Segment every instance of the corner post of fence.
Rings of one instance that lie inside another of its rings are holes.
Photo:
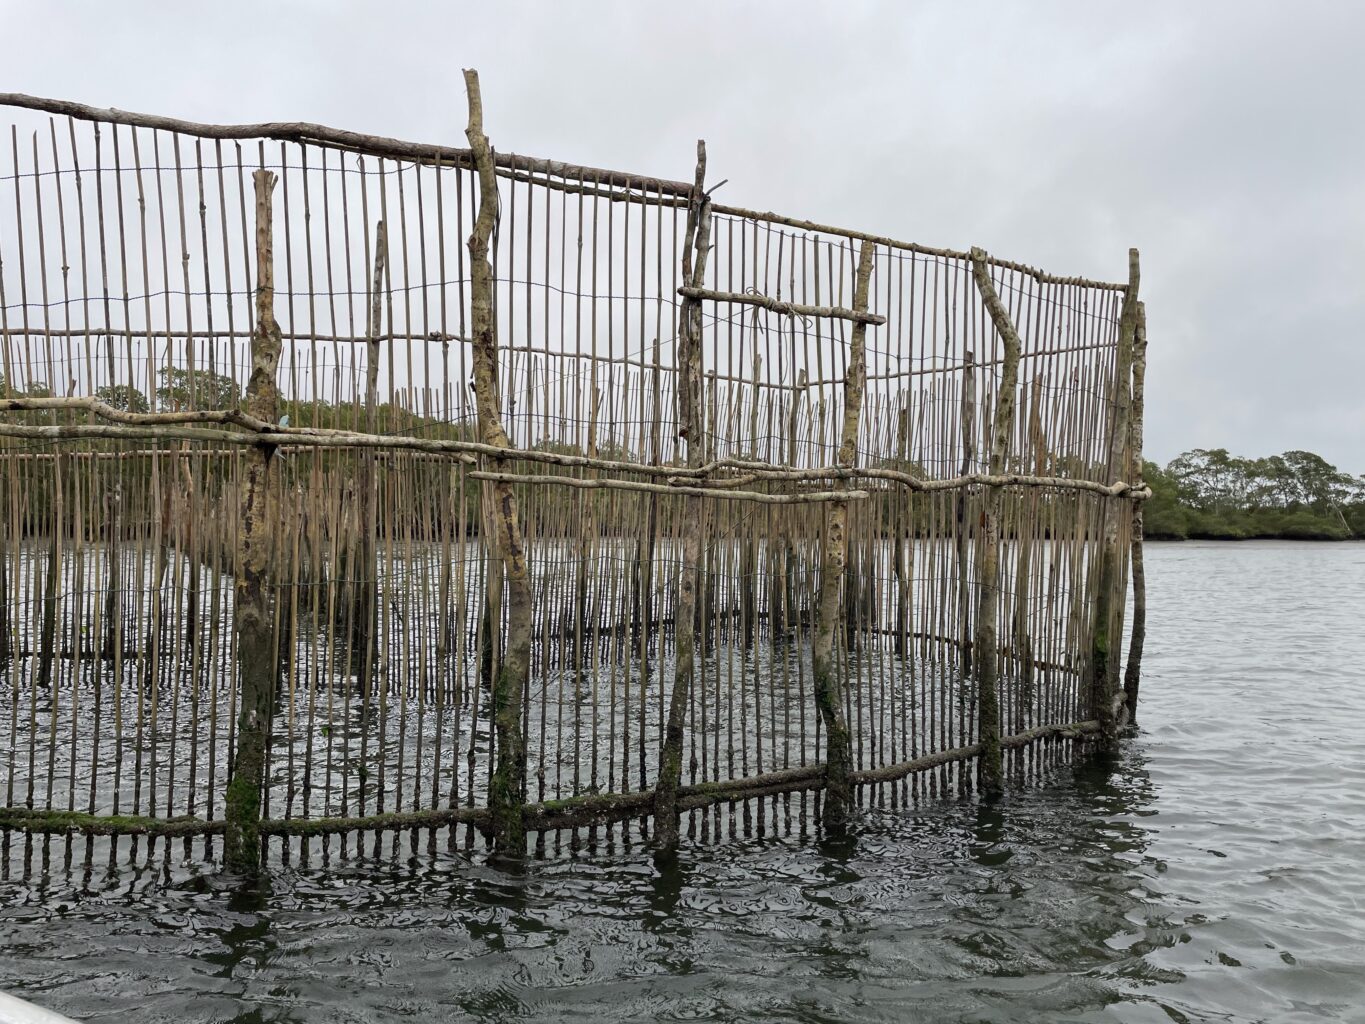
[[[654,797],[655,842],[657,852],[667,857],[676,847],[678,839],[677,791],[681,778],[684,731],[695,664],[696,601],[703,546],[702,497],[690,492],[683,500],[683,523],[687,523],[677,577],[674,618],[675,671]],[[685,296],[682,305],[677,358],[677,435],[686,442],[688,468],[702,467],[705,454],[702,418],[702,326],[701,299]],[[703,189],[706,166],[705,142],[699,139],[694,184],[690,197],[681,257],[683,282],[689,287],[702,288],[710,245],[711,204]]]
[[[272,605],[273,576],[271,551],[277,516],[275,446],[268,443],[248,447],[239,511],[242,533],[241,559],[235,585],[235,622],[238,666],[241,690],[232,778],[226,793],[225,865],[232,871],[251,874],[259,869],[261,850],[259,821],[273,697],[279,667],[278,652],[274,642]],[[278,421],[280,396],[276,378],[282,339],[274,314],[272,217],[271,198],[277,175],[262,169],[253,174],[255,190],[257,281],[255,292],[255,324],[251,340],[251,367],[243,407],[247,415],[270,424]]]
[[[836,834],[845,828],[852,799],[852,752],[850,736],[843,709],[843,683],[837,675],[834,653],[834,635],[841,616],[841,589],[847,557],[847,497],[831,501],[822,547],[820,584],[812,649],[812,682],[815,701],[825,733],[826,751],[825,793],[822,820],[826,829]],[[856,464],[859,431],[866,378],[866,319],[858,318],[852,328],[843,392],[843,419],[837,465],[842,470],[852,470]],[[853,307],[854,313],[867,313],[875,243],[863,241],[856,274]],[[847,479],[838,479],[834,486],[837,491],[848,490]]]
[[[1099,722],[1099,751],[1107,756],[1117,751],[1121,707],[1117,704],[1119,655],[1116,649],[1121,637],[1124,602],[1124,575],[1122,571],[1121,520],[1131,517],[1131,498],[1116,493],[1101,499],[1103,529],[1098,586],[1093,611],[1092,638],[1087,680],[1092,716]],[[1129,249],[1129,277],[1119,319],[1109,431],[1108,483],[1112,486],[1120,482],[1127,467],[1133,358],[1138,320],[1139,256],[1137,249]]]
[[[497,744],[496,763],[488,784],[489,819],[496,850],[500,855],[521,858],[525,853],[525,796],[526,748],[522,722],[524,696],[529,675],[532,622],[532,590],[517,498],[508,473],[500,472],[492,487],[484,490],[486,521],[490,523],[496,571],[505,575],[507,606],[507,644],[491,686],[491,713]],[[479,433],[483,443],[501,450],[513,447],[501,420],[498,386],[498,340],[494,308],[494,271],[489,255],[499,202],[492,147],[484,132],[480,85],[477,70],[464,70],[469,116],[466,132],[478,176],[479,194],[476,220],[467,244],[471,259],[471,318],[474,385]],[[495,469],[505,470],[508,460],[504,455],[489,456]]]
[[[976,675],[979,735],[978,782],[982,796],[995,797],[1003,791],[1003,762],[1001,744],[1001,722],[998,686],[999,674],[998,621],[1000,601],[999,557],[1003,487],[992,482],[985,487],[981,542],[977,548],[977,599],[973,664]],[[994,286],[985,252],[978,248],[971,249],[974,281],[1004,347],[1004,360],[995,392],[990,441],[989,474],[996,478],[1004,473],[1014,422],[1021,345],[1019,335]]]
[[[1144,555],[1144,500],[1146,496],[1143,454],[1146,355],[1147,343],[1145,304],[1139,300],[1134,338],[1132,374],[1132,398],[1130,414],[1130,437],[1131,467],[1128,478],[1134,483],[1134,492],[1130,543],[1133,595],[1133,616],[1130,633],[1130,643],[1124,681],[1124,698],[1129,721],[1135,723],[1140,683],[1141,663],[1145,640],[1146,600]]]

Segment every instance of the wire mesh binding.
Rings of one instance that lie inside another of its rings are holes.
[[[204,857],[235,830],[231,803],[248,808],[248,845],[279,841],[285,858],[360,852],[359,833],[419,829],[453,848],[485,831],[500,843],[633,839],[727,833],[842,820],[848,799],[884,807],[1033,774],[1082,745],[1109,745],[1128,713],[1116,680],[1133,515],[1140,499],[1141,353],[1135,252],[1127,285],[1054,277],[1018,264],[722,206],[690,184],[467,149],[401,143],[306,125],[206,126],[8,94],[13,117],[0,183],[0,369],[0,645],[4,871],[51,838],[96,835],[201,838]],[[479,288],[492,314],[491,408],[479,411]],[[256,793],[233,791],[246,729],[263,735]],[[269,651],[263,718],[248,708],[247,645]],[[276,398],[263,405],[253,360],[277,325]],[[488,285],[466,245],[482,210],[492,212]],[[524,556],[530,604],[519,616],[508,543]],[[238,606],[258,578],[265,635]],[[498,540],[509,494],[518,531]]]

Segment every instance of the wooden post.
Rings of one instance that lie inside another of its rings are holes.
[[[377,451],[369,448],[360,457],[358,536],[354,563],[350,567],[350,588],[353,605],[351,617],[351,641],[352,671],[360,676],[364,707],[369,705],[374,674],[374,663],[378,649],[378,553],[375,533],[377,517]],[[376,224],[367,337],[366,398],[366,431],[377,434],[378,380],[381,346],[383,303],[383,284],[387,255],[387,236],[384,222],[380,220]]]
[[[519,857],[525,853],[524,805],[526,754],[522,726],[524,693],[529,674],[532,615],[532,593],[517,501],[511,480],[499,479],[484,494],[492,496],[492,541],[506,576],[508,628],[507,646],[493,681],[490,711],[497,742],[496,766],[489,780],[488,801],[491,828],[498,853]],[[501,421],[497,384],[498,344],[494,314],[494,277],[488,251],[497,214],[498,196],[492,151],[483,129],[481,95],[477,70],[464,70],[470,116],[466,133],[478,172],[479,200],[476,222],[468,241],[471,263],[471,315],[474,381],[479,432],[483,443],[502,449],[513,447]],[[505,458],[493,456],[494,468],[503,469]]]
[[[272,703],[278,670],[278,652],[274,645],[270,579],[272,534],[277,524],[275,446],[262,443],[249,449],[245,457],[245,481],[241,498],[242,542],[239,569],[235,584],[235,621],[241,692],[232,779],[226,793],[225,863],[230,871],[254,874],[259,868],[261,848],[259,818]],[[279,392],[276,376],[282,341],[273,310],[273,264],[271,198],[277,175],[263,169],[255,172],[257,282],[256,293],[256,322],[251,341],[251,370],[244,402],[244,413],[270,423],[278,421]]]
[[[1112,648],[1121,633],[1123,602],[1120,566],[1119,517],[1128,500],[1125,496],[1103,498],[1103,535],[1099,579],[1093,613],[1092,640],[1087,682],[1092,716],[1100,722],[1100,752],[1111,755],[1117,748],[1119,723],[1116,703],[1118,656]],[[1110,450],[1108,462],[1108,484],[1117,482],[1124,471],[1129,439],[1130,380],[1138,315],[1139,258],[1137,249],[1129,249],[1129,281],[1121,312],[1116,356],[1113,410],[1110,425]]]
[[[989,484],[985,489],[981,542],[978,547],[978,600],[973,647],[977,691],[979,742],[978,781],[982,796],[995,797],[1003,791],[1003,765],[1001,748],[998,685],[998,618],[1000,598],[999,555],[1002,487]],[[971,251],[975,283],[1004,346],[1004,361],[995,397],[990,445],[989,470],[994,477],[1003,474],[1013,428],[1021,344],[1015,328],[994,287],[985,253],[977,247]]]
[[[840,615],[840,592],[847,556],[847,498],[831,501],[822,553],[822,567],[812,654],[812,676],[815,701],[823,723],[826,742],[826,786],[822,821],[829,832],[838,833],[845,828],[853,791],[849,778],[852,771],[851,742],[843,711],[843,683],[836,674],[834,654],[834,634]],[[866,374],[865,341],[867,322],[858,319],[853,325],[843,393],[843,425],[837,465],[845,470],[854,468]],[[875,244],[864,240],[861,250],[854,292],[854,311],[867,311]],[[840,490],[847,490],[847,480],[837,481],[834,486]]]
[[[656,849],[666,857],[677,847],[678,835],[676,793],[681,777],[684,727],[695,663],[695,636],[696,602],[702,547],[702,498],[691,493],[684,498],[683,518],[685,534],[674,609],[675,671],[655,793],[654,809]],[[698,298],[683,299],[677,357],[678,436],[686,442],[688,468],[697,468],[703,464],[702,401],[701,303]],[[682,254],[682,277],[686,284],[699,288],[703,283],[710,241],[711,205],[703,190],[706,161],[705,142],[698,140],[695,182],[689,208]]]
[[[1130,539],[1134,604],[1130,643],[1124,681],[1125,701],[1130,722],[1135,722],[1140,682],[1140,669],[1145,640],[1146,601],[1144,555],[1144,502],[1136,499],[1133,504],[1132,534]],[[1130,423],[1130,444],[1132,463],[1129,480],[1141,485],[1144,477],[1143,444],[1145,389],[1145,368],[1147,343],[1145,305],[1140,300],[1137,304],[1137,320],[1134,341],[1132,383],[1133,388]]]

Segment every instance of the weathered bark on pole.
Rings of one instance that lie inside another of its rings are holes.
[[[360,675],[364,705],[368,707],[371,695],[375,659],[378,648],[378,569],[376,536],[377,504],[377,451],[371,449],[362,454],[360,467],[358,531],[354,563],[350,566],[352,606],[351,613],[352,632],[351,636],[352,670]],[[383,283],[387,258],[387,236],[383,220],[377,222],[376,228],[367,337],[366,398],[366,430],[372,434],[378,433],[378,380],[381,346],[383,303]]]
[[[235,584],[235,622],[241,692],[232,778],[226,796],[225,863],[229,870],[251,874],[259,868],[261,845],[259,829],[261,798],[273,697],[278,671],[278,653],[273,640],[271,561],[272,536],[276,523],[275,445],[260,444],[250,449],[245,460],[245,478],[240,509],[242,536],[241,558]],[[282,341],[274,314],[271,198],[277,175],[262,170],[255,172],[257,282],[256,293],[256,321],[251,342],[251,371],[243,404],[247,413],[271,423],[278,419],[279,395],[276,376]]]
[[[683,501],[684,540],[674,608],[674,639],[675,671],[654,797],[655,840],[658,851],[668,854],[678,843],[678,817],[676,796],[681,777],[685,721],[695,664],[695,628],[697,589],[702,550],[702,496],[690,493]],[[702,402],[701,301],[697,298],[685,298],[682,306],[677,355],[678,437],[686,442],[688,468],[702,466],[706,450],[702,433]],[[711,205],[703,190],[706,162],[705,142],[699,139],[694,186],[689,208],[682,252],[682,278],[687,285],[699,286],[703,281],[710,243]]]
[[[847,523],[848,503],[846,499],[831,501],[822,553],[822,564],[812,656],[812,679],[815,700],[826,735],[826,785],[822,820],[826,829],[836,833],[845,827],[852,798],[852,759],[850,738],[843,710],[843,684],[835,671],[834,636],[840,616],[839,601],[847,554]],[[844,469],[855,465],[866,374],[865,342],[867,321],[859,319],[852,328],[843,393],[843,424],[837,464]],[[867,312],[875,244],[865,241],[861,248],[854,293],[854,311]],[[840,480],[835,486],[846,491],[847,482]]]
[[[489,780],[488,801],[491,828],[497,851],[519,857],[525,853],[524,803],[526,750],[522,726],[524,695],[529,674],[532,615],[532,592],[516,496],[510,480],[497,480],[484,494],[492,496],[492,540],[506,576],[508,641],[491,690],[491,711],[497,742],[496,766]],[[483,129],[481,96],[477,70],[464,70],[470,117],[466,132],[476,164],[479,183],[479,203],[476,221],[468,242],[471,259],[471,315],[474,381],[479,432],[483,443],[505,450],[512,446],[501,421],[497,381],[498,342],[494,312],[494,276],[488,252],[497,214],[498,195],[491,147]],[[505,460],[494,455],[494,466],[501,466]]]
[[[1141,662],[1145,641],[1146,600],[1144,556],[1144,501],[1136,500],[1133,504],[1131,551],[1133,598],[1133,617],[1124,683],[1125,701],[1130,722],[1135,722],[1140,683]],[[1132,464],[1127,478],[1141,484],[1144,478],[1143,446],[1146,350],[1147,346],[1145,304],[1139,301],[1137,305],[1137,320],[1134,338],[1130,427],[1130,443]]]
[[[983,796],[996,797],[1003,791],[1003,773],[998,686],[998,619],[1000,600],[999,558],[1002,487],[989,484],[985,490],[981,543],[978,548],[978,599],[973,662],[976,675],[980,753],[978,757],[978,783]],[[984,251],[974,247],[971,254],[976,286],[1004,346],[1004,358],[994,404],[989,462],[991,475],[1003,474],[1013,428],[1021,345],[1018,333],[996,291]]]
[[[1093,610],[1091,653],[1088,669],[1088,686],[1092,716],[1100,723],[1100,752],[1110,755],[1117,750],[1119,723],[1115,701],[1118,681],[1118,653],[1114,648],[1122,630],[1123,595],[1121,591],[1121,573],[1120,516],[1129,513],[1122,497],[1103,498],[1103,535],[1099,578]],[[1135,335],[1138,321],[1139,256],[1137,249],[1129,249],[1129,282],[1122,308],[1118,331],[1108,465],[1108,479],[1111,483],[1123,477],[1129,443],[1130,387]]]

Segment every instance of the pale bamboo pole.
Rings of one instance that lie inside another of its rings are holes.
[[[1120,543],[1119,498],[1105,499],[1101,513],[1103,536],[1098,583],[1094,598],[1087,677],[1090,715],[1100,723],[1100,752],[1107,755],[1116,752],[1120,724],[1115,704],[1118,676],[1118,653],[1116,648],[1121,638],[1123,605]],[[1124,470],[1124,456],[1129,444],[1130,378],[1138,319],[1139,255],[1135,248],[1129,250],[1129,281],[1120,316],[1114,371],[1113,412],[1110,422],[1108,465],[1109,480],[1115,480]]]
[[[492,687],[490,713],[497,736],[497,765],[489,779],[488,800],[491,827],[498,852],[518,856],[524,854],[525,834],[522,810],[525,790],[525,740],[522,730],[522,702],[529,671],[533,599],[516,495],[510,480],[498,480],[484,493],[491,494],[494,507],[489,511],[495,548],[505,570],[508,618],[508,642]],[[481,96],[477,70],[465,69],[470,119],[466,132],[478,170],[480,191],[476,222],[469,238],[474,379],[480,435],[485,443],[500,449],[512,447],[501,422],[497,389],[498,341],[493,307],[494,283],[489,247],[497,214],[498,195],[491,148],[483,129]]]
[[[978,782],[982,796],[993,797],[1003,792],[1003,768],[1000,741],[1000,717],[998,683],[997,623],[1000,600],[999,556],[1002,491],[997,484],[986,488],[982,522],[982,542],[978,549],[977,607],[973,663],[977,684],[979,745]],[[1004,347],[1004,363],[995,396],[990,453],[990,472],[995,475],[1003,472],[1013,430],[1021,344],[1019,335],[991,280],[991,272],[982,249],[972,249],[973,271],[977,288]]]
[[[657,850],[665,856],[675,850],[678,839],[678,817],[676,799],[682,768],[684,728],[690,699],[695,662],[695,626],[698,577],[703,545],[701,494],[688,494],[682,506],[684,536],[677,580],[673,618],[675,671],[654,796],[655,839]],[[702,434],[702,316],[700,299],[686,298],[682,307],[677,350],[677,437],[686,441],[688,468],[701,467],[705,455],[705,440]],[[704,281],[710,241],[711,217],[709,200],[703,190],[706,162],[705,142],[698,140],[695,180],[681,254],[683,281],[699,288]]]
[[[1136,500],[1133,505],[1132,529],[1130,538],[1133,594],[1133,616],[1124,684],[1125,701],[1130,722],[1135,722],[1146,628],[1146,599],[1144,553],[1144,503]],[[1144,481],[1143,447],[1146,355],[1147,343],[1145,304],[1139,300],[1134,341],[1132,379],[1132,400],[1130,418],[1130,444],[1132,464],[1127,475],[1141,485]]]
[[[826,780],[823,819],[826,829],[836,833],[845,827],[852,796],[852,754],[849,732],[844,713],[844,684],[835,673],[834,636],[840,617],[840,590],[847,558],[847,501],[831,502],[823,543],[820,587],[812,649],[812,675],[814,699],[825,730]],[[855,465],[866,372],[865,339],[868,322],[857,319],[851,332],[843,392],[843,421],[837,464],[846,469]],[[865,241],[861,248],[852,307],[859,313],[867,310],[875,244]]]
[[[273,446],[263,445],[248,452],[241,506],[242,535],[240,564],[235,585],[237,649],[241,688],[233,776],[226,795],[225,863],[230,871],[252,874],[259,869],[261,849],[259,826],[261,794],[273,695],[278,669],[278,654],[273,641],[270,581],[272,533],[276,525],[276,475]],[[256,320],[251,349],[251,370],[244,402],[249,413],[270,422],[277,420],[280,397],[276,376],[283,338],[274,315],[273,252],[271,198],[277,175],[261,169],[255,173],[257,281],[255,294]]]

